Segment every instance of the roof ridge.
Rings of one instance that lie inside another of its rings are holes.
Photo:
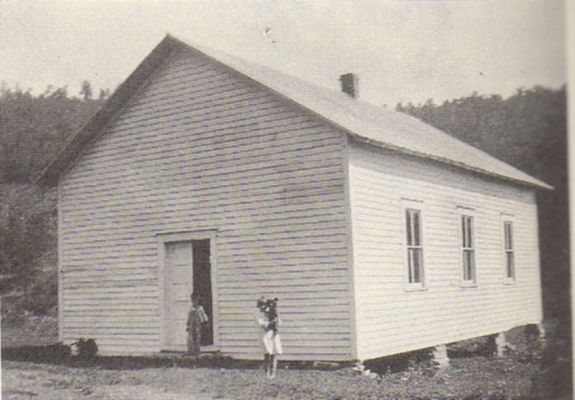
[[[135,88],[156,68],[167,58],[167,54],[182,48],[195,52],[246,77],[314,114],[322,119],[354,136],[359,137],[372,144],[424,158],[428,158],[475,172],[522,184],[550,189],[552,187],[485,152],[463,141],[412,116],[358,99],[354,99],[339,91],[317,85],[301,78],[206,46],[188,42],[168,33],[165,37],[116,91],[110,97],[102,109],[78,132],[50,165],[42,173],[39,180],[47,180],[54,179],[76,155],[74,152],[98,135],[98,129],[102,129],[116,114],[124,102],[135,92]]]
[[[344,122],[345,116],[353,115],[358,119],[367,119],[370,125],[378,123],[380,118],[391,118],[396,120],[397,125],[393,127],[401,131],[397,133],[384,132],[388,138],[407,135],[412,136],[418,135],[426,140],[435,135],[435,141],[441,140],[451,142],[451,146],[458,147],[466,153],[474,153],[485,162],[490,161],[496,163],[495,167],[506,169],[508,173],[492,171],[480,165],[469,165],[465,157],[458,159],[452,155],[438,155],[429,153],[421,149],[417,150],[405,143],[392,143],[392,147],[397,151],[404,149],[411,153],[436,159],[447,164],[450,160],[454,165],[463,168],[468,165],[470,170],[517,182],[552,189],[549,185],[531,176],[488,153],[445,132],[411,115],[376,105],[370,102],[359,99],[353,99],[340,91],[320,86],[294,75],[217,50],[211,49],[207,46],[199,45],[171,36],[177,41],[239,72],[281,94],[302,106],[340,126],[355,133],[352,124]],[[306,91],[312,91],[314,97],[319,98],[324,102],[331,102],[331,106],[337,104],[345,109],[345,113],[334,112],[330,113],[328,108],[315,107],[301,94]],[[301,86],[296,88],[288,93],[290,84],[285,78]],[[364,136],[372,141],[385,143],[385,140],[378,140],[371,135],[358,134]],[[267,79],[261,75],[276,75]],[[369,130],[367,126],[362,126],[363,130]],[[398,128],[403,125],[403,130]],[[366,114],[370,114],[368,119]],[[383,136],[379,131],[379,136]]]

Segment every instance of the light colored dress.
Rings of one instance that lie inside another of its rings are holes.
[[[198,308],[198,315],[201,323],[207,323],[209,320],[209,318],[203,307],[203,306],[200,305]]]
[[[269,329],[269,321],[264,318],[258,318],[258,325],[265,331],[262,338],[262,342],[264,346],[266,354],[275,355],[282,354],[283,351],[280,334],[277,332],[275,332],[271,329]],[[277,324],[278,326],[281,322],[278,317]]]

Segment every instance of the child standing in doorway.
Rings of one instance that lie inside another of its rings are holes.
[[[263,329],[264,333],[262,339],[264,347],[264,365],[266,372],[266,376],[271,379],[275,379],[277,368],[277,356],[283,352],[281,341],[278,329],[280,322],[279,316],[277,310],[277,298],[273,299],[266,299],[263,297],[257,301],[257,306],[262,314],[258,321],[258,325]]]
[[[201,304],[201,297],[193,293],[191,296],[192,306],[188,316],[187,325],[187,329],[188,334],[187,345],[188,350],[187,354],[193,356],[198,356],[200,351],[201,337],[201,332],[202,324],[208,322],[208,317],[204,309]]]

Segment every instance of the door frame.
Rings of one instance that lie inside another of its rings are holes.
[[[159,326],[160,351],[165,350],[166,345],[165,302],[165,281],[164,277],[165,265],[165,244],[173,242],[189,241],[210,239],[210,274],[212,297],[212,311],[213,345],[209,346],[204,346],[213,349],[219,349],[219,310],[217,299],[216,259],[216,230],[194,230],[196,231],[174,232],[160,232],[156,234],[157,244],[158,264],[159,300],[159,316],[160,328]]]

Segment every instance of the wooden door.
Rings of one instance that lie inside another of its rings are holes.
[[[191,306],[190,296],[193,289],[193,254],[192,241],[177,242],[165,243],[164,282],[164,330],[165,334],[164,338],[164,350],[179,351],[187,351],[187,334],[186,330],[187,316]]]

